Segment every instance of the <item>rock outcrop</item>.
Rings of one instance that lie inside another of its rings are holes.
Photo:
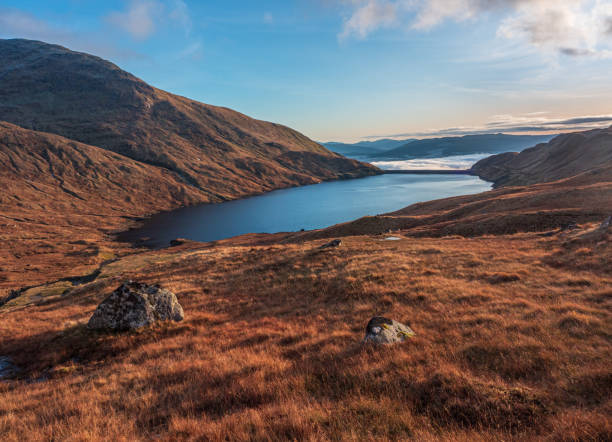
[[[180,321],[184,319],[184,312],[175,295],[171,292],[156,285],[151,286],[129,280],[118,288],[97,307],[88,324],[90,329],[115,331],[136,329],[153,324],[159,321]]]
[[[415,335],[415,332],[408,326],[391,319],[383,317],[373,317],[366,326],[366,332],[364,340],[364,344],[370,342],[376,344],[387,344],[400,343]]]

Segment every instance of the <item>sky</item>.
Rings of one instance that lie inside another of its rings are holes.
[[[123,0],[92,1],[84,0],[0,0],[0,38],[25,38],[45,41],[101,56],[156,87],[203,102],[235,109],[255,118],[285,124],[318,141],[353,141],[388,137],[401,138],[447,136],[475,133],[546,133],[612,126],[612,0]]]

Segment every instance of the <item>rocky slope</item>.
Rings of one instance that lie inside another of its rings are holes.
[[[115,152],[140,162],[160,167],[171,173],[175,179],[207,196],[203,201],[221,201],[289,186],[315,183],[324,180],[364,176],[379,173],[375,167],[336,155],[296,131],[280,125],[256,120],[229,109],[204,104],[157,89],[110,63],[95,56],[71,51],[63,47],[30,40],[0,40],[0,119],[30,129],[58,134],[67,138]]]
[[[472,167],[472,171],[485,180],[494,182],[495,187],[533,184],[553,181],[571,177],[590,170],[599,170],[603,173],[607,170],[612,169],[612,127],[606,129],[602,129],[559,135],[548,143],[543,143],[519,153],[504,153],[481,160]]]

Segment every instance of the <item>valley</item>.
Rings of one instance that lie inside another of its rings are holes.
[[[0,289],[0,433],[2,440],[459,440],[611,440],[612,401],[612,227],[612,127],[564,134],[517,152],[505,152],[504,142],[495,147],[497,155],[480,160],[464,175],[384,174],[380,168],[333,152],[288,127],[249,118],[230,109],[201,103],[157,89],[103,59],[46,43],[19,39],[0,41]],[[87,323],[101,302],[127,280],[169,290],[184,309],[184,319],[120,331],[91,330]],[[415,334],[400,344],[373,346],[362,343],[368,320],[382,316],[405,323]],[[177,239],[190,225],[197,230],[217,216],[214,235]],[[444,155],[466,154],[464,140],[452,140]],[[417,143],[425,152],[435,141],[421,140],[391,147],[395,150]],[[133,228],[134,237],[124,242],[119,234]],[[157,231],[137,230],[159,221]],[[386,149],[396,140],[383,140]]]

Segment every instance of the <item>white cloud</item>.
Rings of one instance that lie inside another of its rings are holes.
[[[189,12],[188,8],[185,2],[181,0],[173,0],[171,7],[172,7],[169,15],[170,19],[180,25],[185,31],[186,35],[190,35],[192,28],[192,21]]]
[[[362,38],[379,29],[400,25],[415,30],[428,30],[449,20],[460,22],[468,20],[476,20],[484,14],[495,14],[502,17],[497,33],[499,37],[521,41],[544,50],[552,50],[568,56],[590,56],[609,57],[612,44],[612,0],[337,0],[350,10],[339,37],[344,38],[351,36]]]
[[[132,0],[126,10],[122,12],[113,12],[109,14],[107,18],[110,23],[127,32],[137,39],[145,39],[154,33],[156,26],[156,19],[161,13],[161,3],[156,1],[142,0]]]
[[[7,36],[14,36],[23,38],[38,39],[46,41],[57,41],[65,39],[70,33],[54,27],[30,14],[17,10],[0,8],[0,35]]]
[[[269,25],[274,23],[274,18],[273,14],[269,12],[265,12],[263,16],[263,21],[264,23]]]
[[[488,122],[480,126],[466,126],[438,129],[432,129],[415,132],[410,132],[391,134],[381,134],[365,137],[365,139],[396,138],[423,138],[498,133],[516,134],[527,133],[554,133],[569,132],[608,127],[612,125],[612,115],[580,116],[565,118],[547,116],[548,112],[536,112],[522,115],[496,115],[491,117]]]
[[[192,23],[187,6],[182,0],[161,1],[155,0],[130,0],[125,10],[111,12],[107,17],[107,21],[113,25],[132,35],[136,39],[143,40],[151,36],[161,27],[171,24],[181,27],[188,36],[191,31]]]
[[[345,21],[343,30],[339,36],[340,39],[344,39],[352,35],[363,38],[373,31],[382,27],[388,27],[394,25],[398,19],[399,5],[395,2],[384,0],[369,0],[361,1],[357,0],[351,2],[357,6],[353,13]]]
[[[0,38],[22,38],[36,40],[63,45],[73,50],[93,53],[99,56],[110,58],[125,59],[143,58],[143,55],[113,44],[107,35],[96,32],[75,32],[64,26],[60,26],[40,19],[29,13],[14,9],[0,8]]]

